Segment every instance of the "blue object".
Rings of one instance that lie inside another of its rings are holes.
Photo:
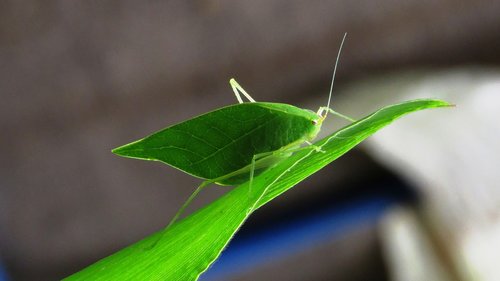
[[[9,280],[7,276],[7,274],[4,268],[2,263],[0,261],[0,281],[9,281]]]

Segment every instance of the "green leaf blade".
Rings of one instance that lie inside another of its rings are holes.
[[[196,280],[216,259],[242,224],[251,213],[342,155],[372,134],[405,114],[424,109],[451,106],[447,103],[439,100],[414,100],[386,107],[342,129],[319,141],[314,145],[321,146],[324,153],[309,149],[299,151],[272,168],[254,178],[252,189],[248,190],[248,182],[238,186],[217,200],[181,221],[173,225],[154,248],[148,249],[160,233],[156,233],[112,255],[105,258],[65,279],[68,280]]]
[[[258,202],[257,207],[261,206],[292,187],[296,184],[335,160],[380,129],[391,123],[395,120],[407,114],[424,109],[453,106],[445,101],[427,99],[417,100],[409,101],[385,107],[350,125],[345,127],[315,143],[316,146],[320,146],[327,153],[311,153],[314,151],[296,153],[289,159],[285,160],[291,165],[295,164],[288,175],[282,176],[280,180],[268,188],[262,199]],[[272,169],[269,173],[273,173],[275,178],[284,172],[278,169]],[[300,160],[306,156],[307,161]]]

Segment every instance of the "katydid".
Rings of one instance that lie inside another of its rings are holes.
[[[115,154],[126,157],[148,160],[160,161],[191,175],[204,180],[182,206],[164,231],[172,225],[201,190],[208,185],[214,183],[220,185],[237,185],[250,180],[250,187],[254,177],[288,157],[295,151],[302,149],[301,145],[310,143],[318,134],[322,124],[329,112],[351,121],[355,120],[329,109],[336,71],[346,34],[344,34],[337,56],[331,82],[327,105],[319,108],[316,112],[281,103],[257,102],[232,78],[230,84],[239,103],[210,112],[161,130],[145,138],[117,148],[113,150]],[[249,101],[244,103],[240,93]],[[321,152],[320,147],[311,147]]]

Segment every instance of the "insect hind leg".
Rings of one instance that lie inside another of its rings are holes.
[[[184,203],[174,216],[169,223],[161,232],[161,233],[158,238],[154,241],[152,245],[147,248],[147,249],[151,249],[155,247],[160,241],[164,236],[167,231],[179,218],[184,212],[185,210],[200,192],[207,186],[212,183],[214,182],[207,180],[200,184]]]
[[[242,87],[234,78],[231,78],[229,82],[237,99],[240,104],[244,102],[240,95],[240,91],[250,102],[256,102]]]

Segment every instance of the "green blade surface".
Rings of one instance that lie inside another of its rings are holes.
[[[423,109],[450,106],[447,102],[436,100],[414,100],[386,107],[342,129],[319,141],[314,145],[321,146],[324,153],[318,152],[313,149],[303,149],[272,168],[255,177],[250,193],[246,182],[210,204],[172,226],[154,248],[147,249],[155,240],[159,232],[119,251],[70,276],[66,280],[196,280],[217,258],[239,228],[253,211],[287,190],[336,159],[377,131],[403,115]]]

